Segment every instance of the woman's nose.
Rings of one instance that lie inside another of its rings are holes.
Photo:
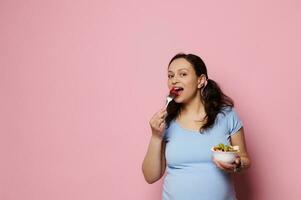
[[[174,76],[172,79],[172,83],[174,84],[178,82],[178,79]]]

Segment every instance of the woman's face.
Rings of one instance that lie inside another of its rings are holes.
[[[182,58],[178,58],[173,61],[170,65],[168,69],[168,87],[170,91],[173,87],[176,87],[183,88],[183,90],[179,91],[179,95],[174,99],[175,102],[180,103],[185,103],[189,101],[199,95],[199,90],[198,85],[199,87],[204,83],[205,79],[205,75],[201,75],[200,77],[197,77],[193,67],[186,59]]]

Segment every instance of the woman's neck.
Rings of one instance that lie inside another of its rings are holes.
[[[199,99],[201,98],[193,98],[189,103],[183,104],[182,105],[181,111],[181,115],[187,115],[193,118],[202,118],[206,115],[205,110],[205,108],[203,102]]]

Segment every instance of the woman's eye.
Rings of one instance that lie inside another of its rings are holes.
[[[188,74],[184,73],[182,73],[180,74],[181,78],[182,76],[186,76]],[[174,77],[174,75],[168,75],[168,78],[170,78]]]

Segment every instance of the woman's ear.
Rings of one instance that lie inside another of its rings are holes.
[[[204,87],[203,86],[206,79],[206,76],[202,74],[203,75],[199,76],[198,81],[198,88]]]

